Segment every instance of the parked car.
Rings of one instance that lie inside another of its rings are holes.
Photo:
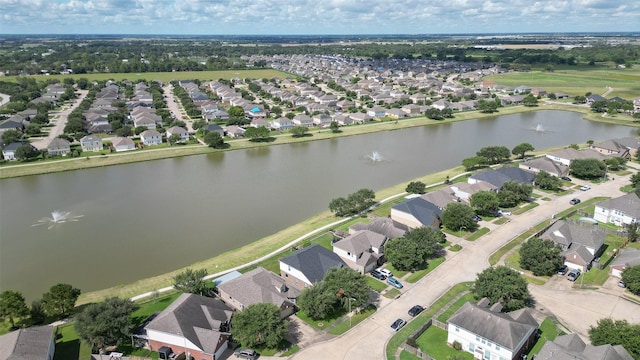
[[[416,316],[421,313],[424,309],[423,307],[419,305],[414,305],[408,312],[408,314],[413,317],[414,316]]]
[[[472,218],[474,221],[478,222],[482,220],[482,218],[478,215],[473,215]]]
[[[381,273],[387,277],[387,278],[392,276],[392,272],[390,270],[383,268],[378,268],[377,271]]]
[[[568,273],[567,278],[570,281],[576,281],[576,280],[580,275],[580,270],[574,269],[573,269]]]
[[[580,189],[582,191],[586,191],[591,189],[591,186],[589,185],[583,185],[585,186],[581,186]]]
[[[238,358],[249,359],[253,360],[257,358],[258,355],[254,350],[250,349],[239,349],[235,351],[235,356]]]
[[[626,288],[626,285],[623,280],[619,280],[617,284],[619,287]]]
[[[406,323],[406,321],[400,318],[396,320],[391,324],[391,329],[395,331],[399,331]]]
[[[386,281],[387,281],[388,284],[393,286],[399,289],[401,289],[403,288],[403,284],[398,280],[395,277],[391,276],[392,277],[388,277]]]
[[[570,200],[570,204],[572,205],[576,205],[580,203],[581,201],[580,199],[574,198]]]
[[[498,212],[499,215],[508,216],[512,215],[511,211],[499,209]]]
[[[380,280],[384,280],[388,277],[379,271],[375,269],[370,272],[370,274],[375,278]]]
[[[562,176],[561,179],[567,181],[571,182],[572,180],[572,179],[566,176]]]
[[[560,275],[564,275],[566,274],[568,270],[568,266],[567,265],[563,265],[558,269],[557,273]]]

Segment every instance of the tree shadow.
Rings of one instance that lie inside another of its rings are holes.
[[[267,137],[265,138],[259,138],[251,139],[248,141],[259,143],[266,143],[273,142],[277,139],[274,137]]]
[[[297,135],[297,134],[292,135],[292,137],[297,138],[312,137],[313,135],[314,134],[306,133],[304,134]]]

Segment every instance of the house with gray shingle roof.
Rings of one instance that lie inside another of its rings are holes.
[[[519,164],[519,168],[536,174],[540,172],[540,171],[544,171],[553,176],[560,177],[567,176],[569,173],[569,166],[558,162],[556,162],[545,156],[525,161]]]
[[[539,353],[535,355],[535,360],[630,360],[634,359],[622,345],[613,345],[607,344],[596,346],[587,344],[576,334],[569,334],[560,336],[553,340],[547,340],[544,344]]]
[[[448,332],[447,343],[451,345],[455,342],[461,344],[462,350],[474,354],[475,359],[521,359],[521,355],[526,353],[527,349],[535,343],[538,329],[538,324],[526,308],[506,313],[500,312],[502,308],[499,302],[490,307],[488,298],[484,298],[477,303],[469,302],[462,306],[448,321]]]
[[[384,245],[388,239],[386,236],[369,230],[360,230],[338,241],[333,244],[333,252],[337,254],[349,267],[361,273],[366,273],[377,267],[383,263]]]
[[[573,269],[578,269],[584,272],[588,270],[591,266],[592,261],[602,253],[606,234],[591,224],[585,225],[567,222],[560,220],[552,225],[538,237],[543,240],[551,240],[562,247],[565,260],[564,264]]]
[[[282,278],[261,267],[257,268],[244,274],[241,276],[220,284],[217,288],[221,299],[228,305],[240,311],[250,305],[260,303],[270,303],[275,305],[281,310],[281,318],[285,318],[296,312],[295,302],[300,293],[300,291],[287,285]]]
[[[347,266],[341,258],[335,253],[317,244],[314,244],[305,248],[299,250],[279,260],[280,270],[280,275],[286,282],[299,289],[303,289],[321,281],[325,276],[329,269],[334,268],[341,268]]]
[[[102,140],[99,136],[93,135],[89,135],[82,137],[80,140],[82,151],[93,152],[98,152],[103,150],[103,144]]]
[[[163,347],[167,347],[177,354],[186,351],[194,358],[212,360],[219,359],[228,346],[229,326],[233,310],[218,299],[185,293],[181,295],[170,305],[146,325],[145,329],[150,349],[156,351]]]
[[[149,146],[154,145],[158,145],[162,143],[162,136],[157,130],[153,129],[143,131],[140,135],[140,138],[143,144]]]
[[[559,162],[565,165],[569,166],[572,161],[578,159],[589,159],[593,158],[604,161],[610,158],[610,156],[605,155],[593,149],[588,149],[578,150],[571,148],[567,148],[555,151],[554,151],[545,155],[555,162]]]
[[[632,267],[640,265],[640,250],[633,248],[625,248],[621,249],[617,256],[612,260],[609,266],[610,268],[610,274],[619,278],[621,278],[623,271],[628,267]]]
[[[640,197],[633,192],[616,198],[606,200],[596,204],[595,206],[593,218],[598,221],[606,223],[612,223],[618,226],[623,226],[631,224],[633,222],[640,223]]]
[[[3,158],[7,161],[17,160],[15,156],[17,149],[23,145],[27,144],[31,146],[31,147],[35,149],[31,144],[27,143],[18,142],[14,142],[2,148],[2,152]]]
[[[396,222],[389,218],[385,217],[376,217],[368,223],[360,222],[354,224],[349,227],[349,234],[354,234],[359,231],[364,230],[368,230],[382,235],[389,239],[393,239],[403,237],[409,229],[407,226]]]
[[[525,171],[519,168],[509,167],[494,169],[475,174],[468,178],[468,183],[473,184],[482,181],[490,184],[499,189],[507,182],[513,181],[518,183],[531,184],[534,182],[536,175],[530,172]]]
[[[55,339],[54,328],[51,326],[37,326],[39,327],[22,328],[0,336],[0,359],[13,360],[52,360],[55,352]]]
[[[71,150],[69,141],[61,138],[53,138],[47,147],[49,157],[50,156],[66,156]]]
[[[631,137],[625,137],[627,138],[615,139],[611,139],[607,140],[597,143],[591,145],[590,148],[599,152],[605,155],[612,156],[628,158],[635,157],[640,146],[640,142],[637,138]]]
[[[440,208],[434,204],[420,197],[416,197],[396,205],[392,207],[390,215],[391,219],[412,229],[424,226],[430,226],[437,229],[441,225],[440,218],[442,212]]]

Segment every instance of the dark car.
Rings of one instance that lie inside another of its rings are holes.
[[[478,222],[482,220],[482,218],[478,215],[473,215],[472,218],[474,221]]]
[[[421,313],[424,309],[423,307],[419,305],[414,305],[408,312],[408,314],[413,317],[414,316],[416,316]]]
[[[560,267],[557,272],[560,275],[564,275],[566,274],[568,270],[568,266],[566,265],[564,265]]]
[[[379,271],[374,269],[370,272],[373,277],[380,280],[384,280],[388,277],[387,276]]]
[[[391,324],[391,329],[395,331],[399,331],[406,323],[406,321],[402,319],[398,319]]]
[[[561,179],[567,181],[571,182],[572,180],[572,179],[566,176],[562,176]]]
[[[570,200],[570,204],[572,205],[576,205],[580,203],[581,201],[580,199],[574,198]]]

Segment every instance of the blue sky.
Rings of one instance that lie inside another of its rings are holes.
[[[640,31],[640,1],[636,0],[377,0],[0,0],[0,34],[176,34],[211,35],[298,34],[432,34],[455,33],[574,32]]]

